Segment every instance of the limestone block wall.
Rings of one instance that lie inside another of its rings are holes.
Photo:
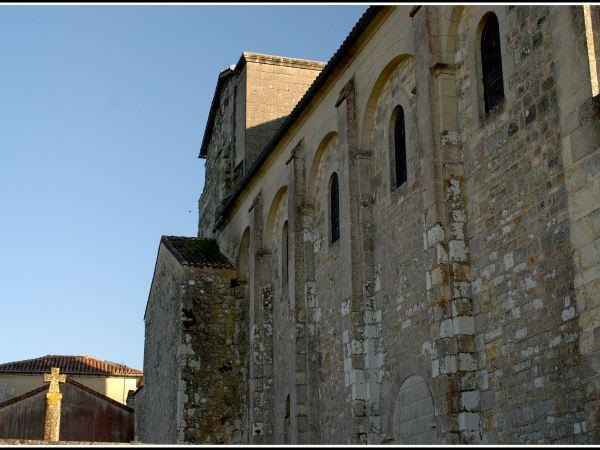
[[[208,146],[205,168],[205,187],[199,200],[200,211],[199,218],[199,235],[206,237],[213,237],[213,225],[222,200],[231,191],[235,156],[236,121],[236,111],[242,109],[236,103],[244,100],[236,97],[238,77],[231,75],[224,82],[219,99],[219,104],[215,118],[211,139]]]
[[[265,162],[259,173],[239,196],[215,236],[248,281],[248,434],[250,443],[473,443],[586,443],[598,441],[598,307],[597,197],[598,101],[592,90],[589,42],[597,33],[588,31],[582,6],[384,6],[305,113]],[[481,82],[480,37],[483,21],[493,11],[499,19],[505,99],[489,113],[485,112]],[[402,187],[391,188],[393,119],[399,105],[405,110],[408,180]],[[280,270],[283,248],[277,243],[285,220],[291,228],[289,253],[295,269],[288,292],[283,290]],[[340,240],[330,242],[330,185],[333,172],[340,182]],[[289,313],[284,307],[286,293],[293,296]],[[290,393],[290,418],[285,416]]]
[[[415,61],[413,57],[404,57],[392,66],[378,96],[370,136],[373,170],[371,185],[375,233],[374,248],[374,315],[369,325],[370,335],[378,335],[376,358],[378,365],[377,373],[381,384],[381,393],[378,407],[381,420],[381,439],[388,443],[423,443],[438,439],[431,395],[432,360],[435,355],[430,328],[432,299],[426,296],[427,264],[424,251],[422,218],[420,214],[407,214],[406,211],[424,211],[422,192],[421,161],[423,154],[422,144],[417,129],[421,124],[416,101],[417,81],[415,75]],[[394,141],[390,138],[394,119],[400,106],[405,117],[407,182],[396,188],[393,167]],[[413,421],[422,422],[421,426],[414,426]]]
[[[246,169],[250,168],[260,153],[266,146],[284,120],[301,98],[317,76],[324,65],[320,62],[295,59],[256,54],[245,52],[244,56],[246,60],[246,77],[245,86],[247,98],[245,114],[245,135],[244,148]]]
[[[233,270],[192,266],[180,263],[161,242],[145,317],[146,329],[144,361],[144,387],[135,396],[136,424],[136,441],[153,444],[169,443],[218,444],[237,444],[246,442],[246,401],[247,313],[243,298],[236,284],[236,274]]]
[[[206,155],[205,173],[206,173],[205,187],[199,201],[199,236],[212,237],[216,215],[223,199],[232,192],[250,169],[260,153],[269,142],[285,119],[312,83],[325,63],[244,52],[236,67],[222,72],[221,77],[224,81],[219,94],[217,108]]]
[[[319,268],[309,279],[306,288],[309,294],[314,293],[311,302],[318,320],[315,332],[318,337],[318,351],[321,357],[322,376],[326,379],[340,380],[335,383],[323,383],[319,388],[322,401],[321,420],[323,424],[321,438],[324,443],[341,442],[351,431],[351,407],[344,399],[350,384],[351,371],[349,361],[352,357],[351,343],[352,339],[347,329],[348,316],[350,312],[351,294],[349,289],[350,273],[347,263],[347,248],[344,244],[348,238],[349,230],[342,224],[340,228],[340,240],[331,243],[329,189],[332,176],[335,172],[340,180],[343,168],[337,136],[330,136],[321,149],[321,157],[314,181],[314,192],[309,192],[308,199],[314,208],[314,219],[307,230],[310,234],[315,266]],[[346,204],[348,199],[344,185],[340,182],[340,204]]]
[[[215,444],[240,444],[246,442],[246,366],[247,326],[245,306],[242,297],[235,289],[235,271],[225,269],[195,268],[185,267],[186,280],[181,299],[182,326],[179,346],[179,402],[177,416],[178,443]]]
[[[458,25],[456,45],[458,124],[464,162],[464,187],[467,200],[467,221],[466,232],[471,254],[471,277],[474,301],[479,385],[483,418],[481,425],[484,442],[562,442],[583,443],[583,434],[574,432],[584,421],[582,380],[578,346],[579,332],[573,288],[574,270],[569,236],[571,225],[561,146],[559,103],[569,101],[558,94],[555,68],[558,63],[552,40],[552,29],[556,24],[550,7],[519,7],[502,8],[470,8],[465,10]],[[482,17],[490,9],[495,11],[500,21],[506,99],[488,115],[482,110],[478,66],[471,63],[469,50]]]
[[[178,352],[182,331],[181,300],[182,288],[185,284],[185,275],[182,267],[173,255],[161,244],[157,258],[155,272],[144,317],[145,325],[144,358],[144,387],[136,396],[135,406],[136,416],[136,440],[152,444],[177,443],[179,388],[180,369]]]
[[[271,206],[267,220],[265,232],[266,239],[264,245],[269,252],[272,263],[267,275],[272,282],[272,300],[273,392],[273,437],[280,442],[290,442],[289,437],[296,424],[290,420],[291,414],[291,397],[296,398],[295,385],[295,374],[296,364],[294,338],[295,334],[294,305],[295,298],[290,293],[290,285],[289,277],[293,270],[293,263],[288,255],[287,271],[289,276],[284,282],[284,253],[286,249],[284,241],[284,229],[288,229],[288,252],[290,235],[288,223],[288,190],[284,189]]]
[[[585,6],[581,8],[573,7],[561,12],[553,11],[552,41],[557,56],[556,63],[557,94],[559,99],[558,112],[560,124],[561,150],[570,226],[569,238],[573,263],[574,278],[573,282],[575,318],[578,322],[579,333],[578,344],[581,383],[584,387],[584,408],[585,420],[573,424],[573,432],[578,435],[576,441],[597,443],[600,439],[600,423],[598,414],[600,386],[600,368],[598,364],[600,313],[598,306],[600,252],[598,251],[600,192],[598,183],[600,150],[600,99],[598,91],[598,34],[600,30],[600,9],[596,6]]]

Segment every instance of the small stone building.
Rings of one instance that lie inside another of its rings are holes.
[[[47,355],[39,358],[2,364],[0,366],[0,384],[4,396],[0,404],[0,439],[19,439],[42,440],[44,436],[44,425],[48,384],[44,382],[44,373],[49,373],[52,367],[60,367],[60,372],[66,375],[66,382],[60,385],[62,396],[60,441],[99,442],[131,442],[134,438],[134,412],[132,408],[124,404],[129,391],[134,391],[142,381],[142,372],[126,366],[99,360],[86,356]]]
[[[207,161],[197,238],[162,237],[146,313],[145,386],[134,399],[139,416],[137,439],[151,443],[348,444],[441,444],[600,443],[600,7],[584,5],[454,5],[422,6],[370,6],[327,64],[244,52],[237,64],[220,73],[199,155]]]
[[[240,442],[242,438],[244,413],[242,407],[245,396],[245,351],[247,339],[244,298],[236,289],[236,272],[225,256],[220,253],[216,240],[210,239],[163,236],[159,248],[154,276],[145,314],[146,330],[144,364],[146,370],[144,387],[135,394],[134,401],[136,412],[136,439],[142,442],[157,443],[191,442],[226,443],[228,438]]]

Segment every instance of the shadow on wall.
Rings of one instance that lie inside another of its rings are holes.
[[[244,174],[248,173],[254,163],[269,144],[287,117],[287,115],[280,118],[263,123],[246,129],[245,144],[245,169]]]

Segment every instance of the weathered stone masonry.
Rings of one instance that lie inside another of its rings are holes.
[[[147,311],[144,404],[140,416],[148,428],[160,417],[148,400],[161,398],[168,407],[161,417],[166,442],[238,442],[262,444],[495,443],[600,443],[600,193],[599,12],[596,6],[472,6],[370,7],[328,64],[246,53],[236,67],[221,73],[200,155],[206,158],[206,181],[200,204],[199,241],[212,236],[231,266],[192,268],[160,252]],[[482,29],[492,12],[498,19],[505,98],[488,113],[484,109],[480,42]],[[404,111],[407,181],[395,188],[393,124],[400,107]],[[330,188],[333,173],[339,179],[340,239],[331,243]],[[162,362],[176,357],[163,346],[166,338],[180,349],[175,369]],[[233,342],[210,345],[218,329]],[[196,322],[192,327],[178,311],[187,309]],[[288,277],[283,277],[286,228]],[[226,359],[233,370],[219,372]],[[296,91],[313,83],[303,97]],[[234,397],[224,404],[225,391]],[[139,438],[153,442],[151,434]]]
[[[146,312],[145,386],[136,399],[136,407],[141,413],[137,423],[136,438],[142,442],[163,443],[181,443],[192,442],[212,444],[232,444],[246,442],[246,365],[247,313],[242,290],[238,289],[235,272],[212,240],[172,237],[163,237],[159,249],[157,265]]]

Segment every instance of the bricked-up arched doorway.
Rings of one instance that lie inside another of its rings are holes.
[[[433,399],[430,391],[425,381],[419,376],[413,375],[406,379],[402,384],[395,404],[394,411],[393,431],[394,439],[393,444],[437,444],[437,438]]]

